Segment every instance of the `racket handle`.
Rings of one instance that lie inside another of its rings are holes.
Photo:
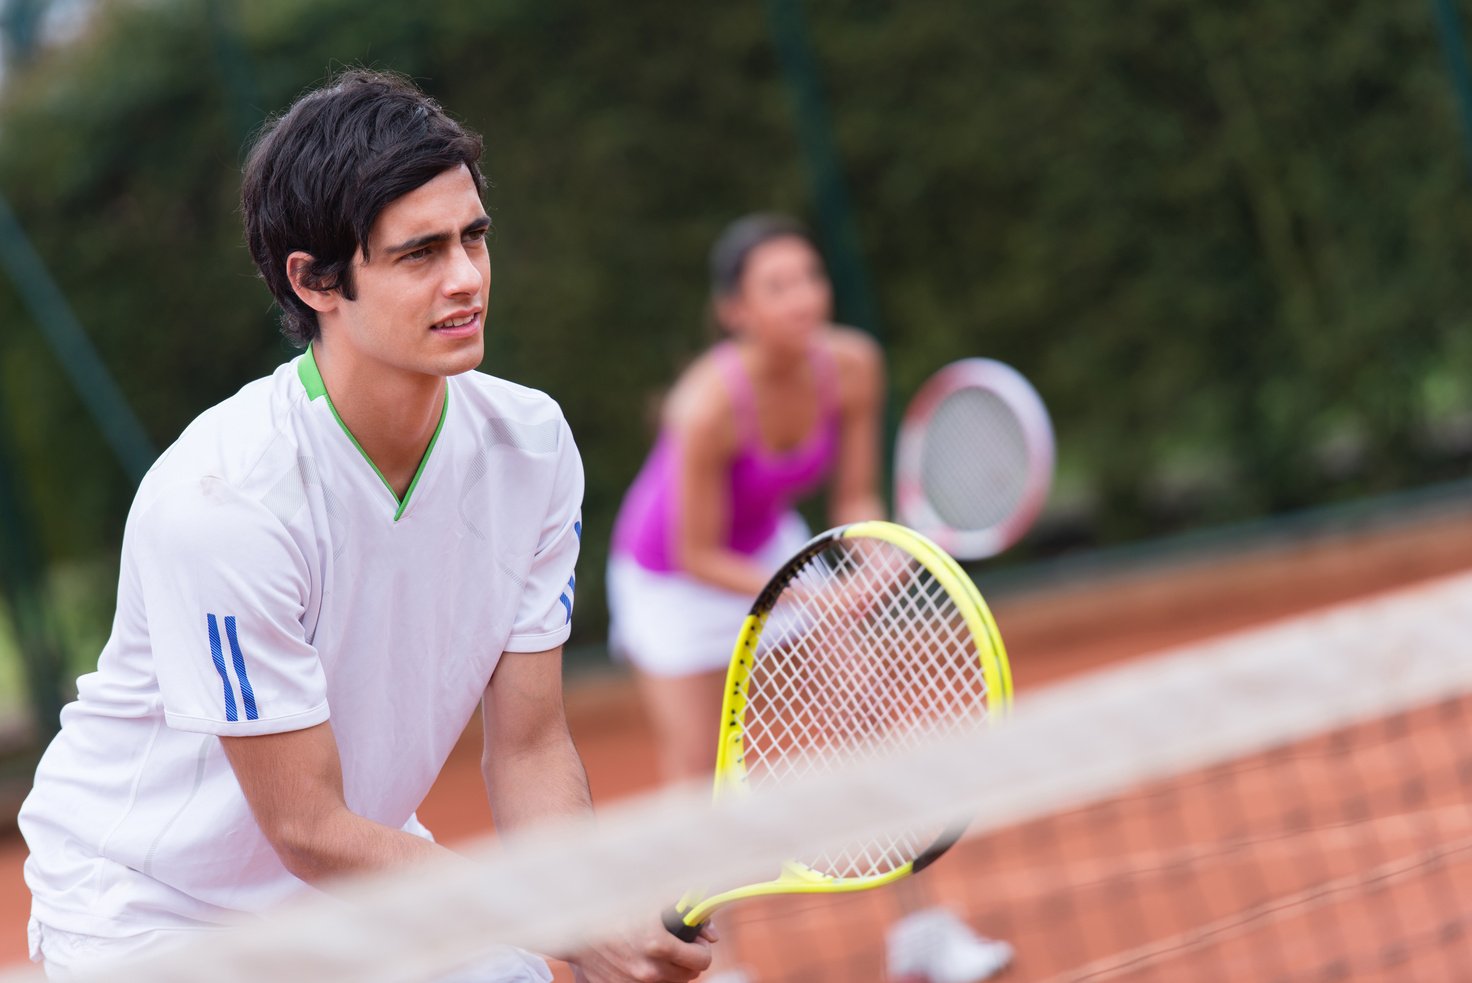
[[[682,941],[687,943],[695,941],[703,927],[704,922],[694,925],[689,925],[685,923],[683,915],[678,909],[672,907],[665,910],[662,917],[664,925],[668,931]]]

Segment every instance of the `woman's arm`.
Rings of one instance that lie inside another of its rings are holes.
[[[709,359],[693,366],[672,394],[665,413],[665,424],[674,442],[675,513],[672,546],[676,561],[684,572],[709,584],[754,597],[766,583],[767,573],[747,556],[727,548],[726,540],[731,514],[729,472],[738,437],[731,398]]]
[[[881,427],[884,386],[883,356],[879,347],[869,336],[853,329],[841,328],[833,331],[831,350],[837,370],[841,420],[838,457],[829,500],[829,520],[835,525],[858,521],[883,518],[886,511],[878,488]]]

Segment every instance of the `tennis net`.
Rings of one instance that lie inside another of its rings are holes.
[[[489,943],[510,942],[541,951],[567,951],[653,916],[692,885],[726,885],[770,878],[784,857],[966,813],[974,816],[967,838],[904,886],[838,898],[807,896],[745,902],[721,916],[724,941],[759,981],[876,981],[885,979],[885,929],[908,911],[939,904],[1016,951],[1006,980],[1444,980],[1466,975],[1472,957],[1472,584],[1472,573],[1224,637],[1021,695],[1004,725],[792,787],[711,807],[702,789],[683,789],[610,807],[595,824],[563,824],[474,848],[475,863],[429,867],[363,880],[350,901],[318,900],[126,972],[113,968],[97,980],[345,980],[363,983],[428,980],[481,956]]]

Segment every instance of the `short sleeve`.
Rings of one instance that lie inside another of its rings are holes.
[[[560,429],[554,479],[536,550],[505,651],[514,652],[539,652],[563,645],[570,634],[576,591],[576,566],[582,533],[581,508],[584,490],[584,477],[581,461],[569,427],[563,420]]]
[[[327,720],[326,679],[315,648],[306,641],[303,619],[310,595],[310,572],[301,551],[277,518],[259,503],[244,497],[217,478],[207,477],[164,490],[144,511],[128,545],[141,583],[150,645],[167,723],[175,729],[228,736],[244,736],[302,729]]]

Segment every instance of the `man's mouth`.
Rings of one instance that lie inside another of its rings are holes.
[[[432,325],[431,330],[448,333],[463,333],[473,330],[479,326],[480,311],[475,311],[461,312],[457,313]]]

